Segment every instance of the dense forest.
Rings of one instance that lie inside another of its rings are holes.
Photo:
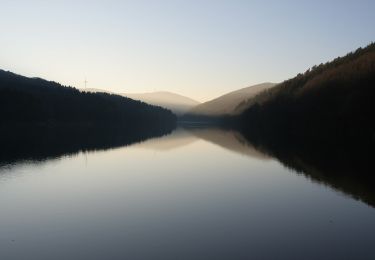
[[[160,107],[150,105],[121,96],[103,93],[94,93],[82,92],[72,87],[66,87],[54,82],[48,81],[38,78],[29,78],[0,70],[0,126],[4,126],[32,124],[54,126],[68,125],[77,126],[99,125],[104,126],[114,125],[137,129],[144,128],[163,128],[170,129],[174,127],[176,122],[176,116],[170,111]]]
[[[267,137],[267,139],[282,140],[287,144],[293,143],[303,145],[316,142],[337,143],[344,145],[350,143],[370,148],[375,143],[375,124],[374,120],[375,102],[375,44],[373,43],[365,48],[361,48],[343,57],[337,58],[331,62],[315,66],[301,74],[259,94],[254,98],[239,105],[239,109],[245,110],[238,119],[243,132],[247,135]]]

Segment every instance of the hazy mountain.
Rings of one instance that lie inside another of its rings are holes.
[[[200,102],[184,96],[175,93],[164,91],[157,91],[159,92],[137,93],[118,93],[118,95],[141,101],[149,104],[166,108],[170,110],[177,115],[181,115],[185,113],[194,107],[200,104]],[[88,88],[86,89],[82,89],[82,91],[93,92],[100,92],[114,94],[116,93],[100,89],[92,88]]]
[[[235,113],[235,112],[239,113],[241,111],[236,111],[236,109],[240,103],[245,101],[253,97],[259,93],[276,85],[275,83],[264,83],[244,88],[234,91],[219,97],[207,102],[198,105],[189,111],[188,114],[193,115],[215,116],[226,115],[230,115]]]
[[[145,102],[149,104],[156,105],[169,109],[176,114],[180,115],[188,111],[194,107],[200,104],[200,102],[184,96],[177,94],[169,92],[163,91],[158,92],[142,93],[121,93],[121,95],[137,100]]]

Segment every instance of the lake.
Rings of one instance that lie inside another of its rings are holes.
[[[48,151],[36,158],[31,155],[8,158],[0,164],[0,259],[243,259],[375,259],[375,212],[371,190],[363,191],[362,183],[344,182],[338,183],[321,175],[316,169],[309,174],[289,166],[259,147],[255,148],[237,132],[217,129],[180,128],[167,135],[121,146],[71,150],[48,155]]]

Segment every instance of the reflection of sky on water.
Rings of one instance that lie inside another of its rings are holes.
[[[105,258],[154,259],[207,259],[290,258],[306,259],[333,258],[365,259],[369,256],[374,257],[372,242],[375,238],[375,210],[367,205],[305,178],[284,167],[277,161],[242,155],[236,148],[234,153],[227,147],[238,147],[239,144],[227,145],[231,138],[222,137],[222,145],[197,138],[203,134],[180,130],[173,135],[125,147],[79,154],[37,164],[21,163],[10,168],[2,168],[0,178],[0,204],[2,211],[0,218],[0,256],[4,259],[27,257],[33,255],[37,259],[56,259],[79,258],[101,259]],[[211,137],[221,132],[214,132]]]

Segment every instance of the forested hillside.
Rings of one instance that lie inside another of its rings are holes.
[[[214,99],[203,103],[196,106],[187,113],[187,116],[193,117],[194,116],[210,116],[214,117],[228,115],[233,115],[243,112],[236,109],[239,105],[241,103],[245,102],[261,92],[275,86],[275,83],[264,83],[252,86],[233,91]]]
[[[0,123],[3,125],[8,125],[20,123],[33,123],[53,125],[67,124],[80,125],[94,124],[107,125],[114,124],[129,127],[133,126],[158,127],[171,127],[175,125],[176,118],[171,111],[155,106],[150,105],[121,96],[104,93],[91,93],[83,92],[71,87],[66,87],[54,82],[48,81],[38,78],[29,78],[0,70]]]
[[[301,137],[306,141],[321,140],[330,141],[338,138],[350,141],[357,141],[368,146],[375,141],[374,113],[375,109],[375,44],[373,43],[365,48],[360,48],[354,52],[338,58],[330,62],[313,67],[305,72],[274,87],[261,93],[249,101],[242,103],[238,109],[244,110],[240,117],[240,122],[243,132],[271,136],[296,138]]]

